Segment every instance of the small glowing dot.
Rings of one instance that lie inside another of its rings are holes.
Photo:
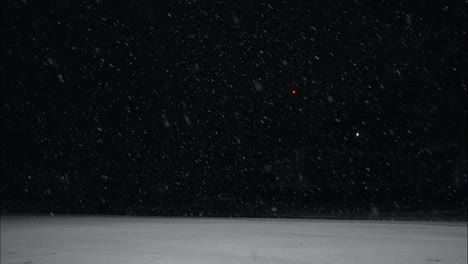
[[[360,135],[359,131],[358,133],[357,131],[355,134],[356,137],[359,137]]]
[[[297,93],[296,90],[292,90],[292,94],[295,95]]]

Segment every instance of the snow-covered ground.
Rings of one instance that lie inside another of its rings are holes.
[[[135,263],[181,263],[185,264],[259,263],[354,263],[358,264],[399,263],[467,263],[467,230],[466,223],[438,222],[413,222],[314,220],[231,219],[219,218],[174,218],[140,217],[47,216],[2,216],[1,221],[1,264],[51,264],[58,263],[62,264]]]

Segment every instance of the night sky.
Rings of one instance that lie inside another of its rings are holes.
[[[176,215],[289,216],[319,213],[350,214],[368,212],[445,211],[466,214],[467,166],[466,144],[467,126],[467,54],[466,49],[467,7],[465,1],[331,1],[151,1],[147,0],[127,1],[35,1],[23,0],[4,3],[2,10],[2,152],[1,211]]]

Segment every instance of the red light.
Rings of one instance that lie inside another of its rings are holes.
[[[293,90],[291,91],[294,96],[297,92],[296,91],[296,90]]]

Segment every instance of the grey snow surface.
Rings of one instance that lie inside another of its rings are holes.
[[[69,216],[1,216],[1,264],[65,264],[131,263],[135,264],[146,263],[220,264],[225,263],[326,263],[330,264],[347,263],[365,264],[392,263],[438,263],[467,264],[467,231],[466,222],[415,222],[379,221],[313,220],[201,218],[120,217]]]

